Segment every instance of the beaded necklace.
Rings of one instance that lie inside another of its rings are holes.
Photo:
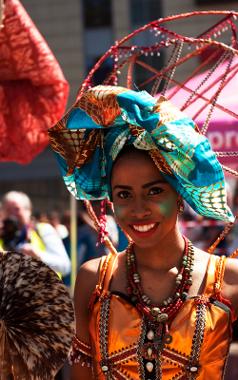
[[[145,318],[150,329],[147,334],[147,338],[150,340],[154,339],[155,332],[158,337],[160,337],[161,345],[168,344],[173,340],[169,333],[169,329],[168,325],[180,309],[187,297],[190,288],[192,284],[192,275],[194,259],[194,250],[191,242],[184,238],[185,245],[181,268],[175,280],[176,286],[174,293],[160,304],[153,303],[148,296],[144,294],[139,273],[138,272],[136,262],[136,257],[133,249],[133,245],[129,245],[126,252],[127,272],[128,286],[127,290],[132,302]]]

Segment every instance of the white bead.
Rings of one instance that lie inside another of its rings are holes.
[[[103,367],[102,365],[102,370],[103,372],[107,372],[108,370],[108,366],[104,365]]]
[[[154,367],[154,366],[152,362],[147,362],[146,364],[146,368],[148,372],[152,372]]]
[[[198,368],[196,366],[192,366],[191,368],[190,366],[190,372],[194,373],[198,371]]]
[[[153,340],[154,338],[154,331],[153,330],[149,330],[147,334],[148,341],[149,340]]]

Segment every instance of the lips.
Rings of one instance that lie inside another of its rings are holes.
[[[152,223],[140,223],[130,224],[130,226],[134,234],[138,236],[145,237],[146,237],[153,234],[157,228],[159,224],[160,223],[154,223],[150,222]]]

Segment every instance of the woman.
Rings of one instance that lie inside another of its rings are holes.
[[[80,268],[75,289],[76,334],[71,355],[72,364],[72,379],[204,379],[221,379],[231,339],[231,323],[236,317],[238,309],[238,263],[232,259],[218,258],[196,248],[179,231],[178,216],[183,210],[183,198],[198,214],[226,221],[235,221],[227,205],[223,172],[206,138],[197,132],[195,123],[163,98],[155,99],[145,92],[135,92],[122,87],[98,86],[86,91],[61,123],[50,131],[52,146],[57,153],[66,184],[76,197],[83,199],[101,199],[108,198],[112,201],[117,222],[129,237],[131,242],[127,249],[117,255],[113,254],[86,263]]]

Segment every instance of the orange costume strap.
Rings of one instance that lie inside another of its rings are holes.
[[[236,312],[235,311],[230,301],[222,296],[222,289],[223,285],[224,277],[226,262],[227,258],[224,256],[220,256],[216,261],[215,279],[214,288],[214,293],[215,299],[228,306],[231,311],[232,322],[234,322],[237,318]]]
[[[225,269],[226,258],[225,256],[221,256],[218,260],[217,262],[215,276],[215,280],[214,289],[215,295],[219,298],[221,297],[221,293],[223,282],[224,275]]]
[[[89,309],[92,310],[93,306],[96,301],[100,296],[102,292],[108,289],[112,273],[113,273],[114,264],[117,256],[114,254],[109,253],[107,256],[102,256],[99,266],[99,276],[98,283],[90,299],[89,305]],[[79,363],[83,366],[92,367],[92,361],[91,346],[80,340],[78,337],[74,336],[73,339],[71,349],[69,356],[69,361],[70,365]]]
[[[114,253],[110,253],[106,256],[102,256],[99,266],[99,276],[98,283],[90,299],[89,304],[89,309],[92,310],[93,306],[98,298],[100,297],[103,291],[107,291],[109,287],[110,282],[114,268],[114,266],[117,260],[117,255],[113,254]]]

